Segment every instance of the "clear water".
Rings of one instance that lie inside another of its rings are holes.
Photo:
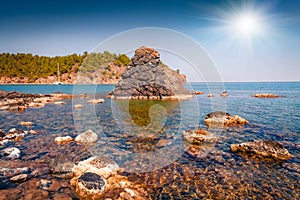
[[[95,146],[88,148],[91,153],[96,154],[101,153],[116,160],[123,167],[131,169],[140,168],[137,162],[125,162],[129,161],[136,161],[136,156],[151,152],[160,152],[155,155],[156,161],[171,158],[171,162],[166,162],[164,166],[155,168],[155,170],[142,173],[134,173],[134,170],[123,173],[131,180],[142,184],[151,193],[152,198],[161,199],[200,199],[204,198],[223,199],[243,198],[298,199],[300,191],[299,185],[300,171],[288,169],[287,164],[296,164],[299,169],[300,163],[299,147],[300,143],[300,82],[288,82],[286,83],[224,83],[224,88],[217,85],[201,83],[192,83],[188,86],[194,90],[206,92],[205,94],[196,96],[190,100],[182,102],[168,102],[146,101],[142,103],[130,101],[119,103],[106,98],[105,103],[93,106],[86,103],[84,99],[74,100],[74,103],[84,103],[84,110],[73,110],[72,100],[64,100],[68,103],[64,105],[56,105],[50,104],[43,108],[30,108],[21,113],[0,111],[0,129],[7,131],[12,128],[33,129],[43,133],[30,136],[19,144],[23,149],[25,155],[29,155],[41,150],[45,153],[38,159],[46,159],[47,155],[56,151],[53,141],[55,136],[68,135],[74,136],[83,131],[90,128],[97,131],[101,137]],[[247,119],[250,123],[243,127],[233,127],[224,129],[214,130],[219,140],[212,148],[203,155],[195,157],[188,154],[182,149],[181,133],[184,129],[197,127],[206,128],[203,122],[206,114],[217,110],[223,110],[231,114],[236,114]],[[250,141],[255,139],[274,140],[281,142],[294,157],[284,162],[266,161],[248,158],[230,152],[229,148],[230,144]],[[0,90],[17,91],[31,93],[52,93],[58,91],[65,93],[73,93],[73,85],[0,85]],[[104,97],[113,89],[114,85],[86,85],[77,90],[90,94],[96,93],[98,97]],[[283,96],[282,98],[266,99],[261,99],[250,97],[256,93],[273,93]],[[208,98],[206,94],[217,91],[219,92],[225,89],[230,95],[225,98],[216,93],[214,98]],[[32,127],[22,127],[17,124],[21,121],[31,121],[35,123]],[[151,167],[149,163],[142,161],[144,168]],[[138,137],[146,133],[152,137]],[[162,145],[157,144],[162,140],[168,144]],[[43,139],[43,145],[35,144]],[[150,121],[157,118],[158,123]],[[153,157],[149,156],[150,161],[153,162]],[[149,113],[152,106],[153,113]],[[183,118],[187,114],[187,119]]]

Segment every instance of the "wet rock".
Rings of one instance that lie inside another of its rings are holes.
[[[86,101],[91,104],[95,104],[104,103],[104,99],[93,99]]]
[[[52,165],[51,166],[50,171],[53,175],[54,176],[58,178],[71,178],[73,174],[72,169],[74,168],[75,164],[71,162],[68,162],[64,163],[56,163]]]
[[[87,131],[77,136],[76,135],[75,141],[78,142],[85,144],[88,143],[93,143],[97,142],[98,138],[98,135],[94,132],[91,130],[87,130]]]
[[[55,138],[55,142],[59,144],[63,143],[67,143],[68,142],[73,141],[73,138],[69,136],[63,136],[61,137],[57,137]]]
[[[2,190],[0,192],[0,200],[9,200],[20,199],[21,197],[21,192],[22,192],[20,188],[10,188],[12,189],[8,189]]]
[[[21,121],[19,124],[23,126],[31,126],[35,123],[28,121]]]
[[[277,98],[281,96],[274,94],[254,94],[250,96],[253,96],[251,97],[260,98]]]
[[[228,113],[220,111],[216,111],[206,115],[206,116],[204,121],[207,126],[224,126],[241,125],[248,124],[249,122],[245,119],[236,115],[232,116]]]
[[[75,104],[74,107],[76,109],[83,108],[83,105],[81,104]]]
[[[4,132],[0,129],[0,138],[3,138],[5,136]]]
[[[113,93],[112,98],[119,99],[158,99],[156,100],[164,99],[177,100],[180,98],[184,99],[187,98],[192,98],[189,92],[184,86],[185,81],[185,76],[178,73],[160,62],[160,57],[159,53],[155,50],[147,47],[141,47],[136,50],[134,55],[131,60],[131,64],[122,75],[122,80],[118,82]]]
[[[197,95],[204,94],[204,92],[196,91],[191,91],[190,93],[193,95]]]
[[[58,101],[54,102],[54,104],[58,105],[62,105],[67,103],[62,101],[61,101]]]
[[[3,153],[5,157],[12,159],[16,159],[20,158],[21,151],[17,148],[15,147],[9,147],[11,148],[7,148],[3,150],[2,149],[2,153]]]
[[[53,200],[72,200],[72,199],[69,195],[65,194],[62,194],[58,193],[60,194],[55,194],[53,198]]]
[[[52,183],[52,181],[50,180],[45,179],[41,179],[39,183],[39,187],[42,189],[47,190],[49,189]]]
[[[298,163],[283,163],[282,165],[283,167],[288,169],[288,170],[300,173],[300,164]]]
[[[23,182],[27,180],[28,176],[27,174],[20,174],[15,176],[14,176],[10,178],[10,181],[14,182],[18,182],[19,183]]]
[[[198,130],[187,130],[183,132],[182,136],[185,141],[191,144],[196,144],[200,145],[204,143],[216,143],[218,140],[215,135],[205,130],[201,129],[196,129]]]
[[[73,183],[75,186],[76,191],[79,196],[84,199],[99,199],[103,196],[105,188],[105,181],[100,175],[90,172],[86,172],[79,177],[75,183]]]
[[[244,153],[248,155],[256,155],[260,157],[269,158],[267,157],[272,158],[280,160],[287,160],[293,156],[282,146],[282,145],[275,141],[269,141],[255,140],[251,142],[247,142],[239,144],[231,144],[229,149],[233,152],[239,152]]]
[[[113,161],[110,159],[103,157],[91,157],[86,160],[80,162],[72,170],[75,177],[79,177],[82,174],[86,172],[92,172],[102,176],[102,177],[107,178],[112,175],[115,175],[120,169],[118,165]]]
[[[223,91],[220,95],[220,96],[227,97],[228,95],[227,91]]]
[[[0,168],[0,176],[9,177],[15,176],[21,173],[26,173],[30,170],[29,169],[28,167],[24,167],[20,168]]]
[[[22,132],[22,131],[15,128],[11,129],[10,129],[7,134],[3,137],[3,139],[14,140],[21,140],[26,134],[26,132]]]

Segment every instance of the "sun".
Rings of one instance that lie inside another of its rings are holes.
[[[259,21],[256,16],[247,14],[248,15],[244,15],[240,16],[239,17],[234,23],[235,29],[242,34],[246,36],[250,36],[258,33],[260,28],[260,24]]]

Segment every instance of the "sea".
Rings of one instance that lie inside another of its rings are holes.
[[[6,132],[13,128],[24,130],[36,130],[38,134],[25,137],[22,142],[0,146],[0,150],[12,146],[18,146],[23,152],[22,161],[34,161],[50,159],[49,155],[57,155],[64,154],[67,149],[55,148],[54,137],[67,135],[74,137],[78,134],[90,129],[99,134],[99,140],[95,145],[84,147],[85,151],[90,155],[110,157],[124,169],[123,175],[136,182],[147,190],[153,199],[300,199],[300,82],[235,82],[215,83],[193,82],[186,85],[189,90],[201,91],[205,94],[195,95],[192,99],[183,101],[162,101],[112,100],[105,97],[114,89],[114,85],[40,85],[22,84],[0,85],[0,90],[21,92],[25,93],[48,94],[58,92],[70,94],[79,94],[86,93],[89,98],[105,98],[105,102],[101,104],[88,104],[86,99],[78,98],[63,100],[67,103],[62,105],[48,104],[42,108],[29,108],[22,112],[16,112],[0,111],[0,129]],[[231,152],[229,146],[233,144],[252,141],[255,140],[271,140],[279,142],[294,156],[286,161],[259,158],[247,155]],[[210,128],[204,124],[205,115],[214,111],[224,111],[232,115],[238,115],[248,120],[249,124],[242,126]],[[192,148],[182,140],[182,131],[202,128],[214,134],[219,140],[214,143]],[[70,161],[75,162],[84,158],[77,158],[78,152],[67,151],[69,156],[63,159],[58,162]],[[280,98],[255,98],[250,96],[257,93],[268,93],[280,95]],[[19,125],[19,121],[30,121],[34,123],[30,128]],[[0,185],[0,189],[17,187],[17,185]],[[83,104],[83,109],[75,109],[74,104]],[[222,91],[227,91],[228,97],[219,96]],[[212,98],[207,97],[209,93],[214,94]]]

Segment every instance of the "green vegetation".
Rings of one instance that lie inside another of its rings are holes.
[[[0,76],[13,77],[27,77],[31,80],[34,80],[40,77],[45,77],[57,74],[57,67],[59,64],[60,73],[62,74],[71,71],[72,67],[77,65],[78,67],[83,61],[85,56],[74,54],[66,56],[57,56],[53,57],[41,56],[29,54],[18,53],[16,54],[2,53],[0,56]],[[79,68],[74,67],[76,71]]]
[[[105,51],[102,53],[88,53],[86,52],[82,55],[75,54],[64,56],[59,56],[51,57],[20,53],[15,54],[5,53],[0,54],[0,77],[20,77],[24,78],[26,77],[30,80],[35,80],[40,77],[57,76],[57,67],[59,64],[60,74],[68,73],[72,71],[77,73],[79,71],[85,73],[93,73],[100,70],[104,74],[111,70],[111,65],[113,64],[117,66],[129,66],[130,60],[125,54],[119,55]]]
[[[124,54],[123,54],[119,56],[114,62],[116,65],[120,66],[124,65],[122,66],[128,66],[130,63],[130,59]]]

